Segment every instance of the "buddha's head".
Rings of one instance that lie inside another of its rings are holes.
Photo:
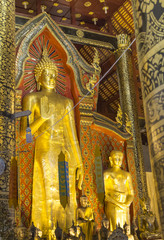
[[[34,70],[35,74],[35,76],[37,83],[37,88],[39,91],[40,87],[40,86],[47,89],[54,89],[56,86],[56,79],[58,74],[58,70],[56,65],[55,64],[48,56],[48,55],[46,47],[43,51],[41,60],[37,63]]]
[[[80,198],[80,203],[82,207],[86,208],[87,207],[88,199],[86,195],[82,195]]]
[[[123,153],[121,151],[117,151],[113,150],[113,152],[112,150],[109,158],[111,166],[111,167],[115,167],[113,166],[117,167],[121,167],[123,159]]]

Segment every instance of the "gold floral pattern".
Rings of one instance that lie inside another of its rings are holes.
[[[163,0],[159,0],[159,2],[164,9],[164,1]]]
[[[143,23],[142,18],[141,11],[138,11],[136,15],[137,16],[138,26],[140,29],[142,27]]]
[[[145,64],[142,69],[142,76],[144,80],[143,81],[144,95],[145,97],[150,93],[157,87],[164,83],[164,79],[163,75],[164,69],[164,50],[162,50],[160,51],[148,60]],[[151,80],[154,79],[153,81]]]
[[[14,152],[15,144],[14,122],[9,116],[14,113],[15,80],[15,48],[14,44],[15,34],[15,1],[11,0],[5,1],[7,0],[1,0],[0,3],[0,49],[1,47],[0,56],[0,65],[1,63],[0,72],[1,79],[0,84],[0,109],[1,113],[0,120],[0,141],[1,157],[5,162],[6,168],[4,172],[0,177],[1,189],[1,193],[8,195],[9,191],[10,162],[12,156]],[[0,197],[0,201],[4,197]]]
[[[151,170],[155,173],[154,178],[157,187],[159,191],[158,205],[161,210],[160,215],[162,231],[164,232],[164,179],[163,175],[164,163],[164,156],[163,152],[164,148],[164,50],[163,46],[164,36],[164,23],[163,25],[164,15],[163,11],[164,4],[164,0],[132,0],[133,5],[135,22],[138,22],[135,24],[136,30],[136,39],[138,54],[141,84],[142,86],[143,100],[145,108],[145,116],[148,140],[150,152],[150,156],[152,164],[153,169]]]
[[[141,5],[140,4],[142,12],[144,13],[148,13],[153,10],[154,6],[155,3],[156,5],[157,1],[158,0],[142,0]]]

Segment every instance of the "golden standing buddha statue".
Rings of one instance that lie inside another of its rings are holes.
[[[38,131],[39,138],[36,138],[35,149],[33,179],[32,208],[32,220],[37,228],[38,228],[44,232],[48,232],[52,230],[58,220],[59,226],[63,229],[68,228],[72,225],[72,220],[76,220],[76,210],[77,206],[76,199],[76,180],[78,180],[78,188],[81,189],[83,178],[83,171],[81,154],[76,132],[74,118],[74,111],[70,111],[73,106],[72,100],[60,95],[55,92],[56,80],[58,72],[56,65],[50,60],[46,48],[43,52],[41,60],[35,67],[34,71],[37,84],[41,90],[37,92],[33,92],[26,95],[23,100],[23,111],[28,110],[32,112],[29,118],[29,122],[32,134]],[[58,157],[62,150],[68,163],[69,181],[69,200],[65,209],[62,207],[60,200],[59,178],[58,163]],[[25,137],[27,124],[27,118],[22,119],[21,128],[22,135]],[[68,113],[64,118],[62,117],[67,113]]]
[[[80,201],[81,207],[77,208],[77,224],[82,227],[82,231],[85,235],[85,240],[91,240],[92,238],[94,222],[94,216],[93,212],[91,208],[87,206],[88,204],[88,200],[86,196],[84,195],[80,197]]]
[[[120,226],[122,229],[125,223],[130,224],[129,209],[129,207],[132,201],[133,201],[134,195],[131,176],[129,173],[121,169],[122,162],[123,158],[123,153],[120,151],[112,151],[109,158],[111,166],[111,168],[107,169],[104,173],[105,196],[105,211],[106,215],[110,222],[110,230],[112,231],[116,229],[116,224],[120,224]]]

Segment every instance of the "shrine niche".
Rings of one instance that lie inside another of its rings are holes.
[[[91,79],[97,82],[99,78],[99,74],[94,67],[87,64],[80,56],[72,44],[54,22],[44,13],[39,16],[31,22],[26,24],[23,29],[18,32],[17,45],[17,63],[16,68],[17,76],[16,74],[17,94],[17,110],[22,108],[21,107],[23,97],[32,92],[37,92],[37,86],[34,74],[34,68],[40,60],[43,53],[43,48],[47,49],[48,56],[51,61],[54,62],[57,68],[58,74],[56,81],[56,92],[61,95],[73,100],[75,105],[79,100],[79,97],[83,97],[85,94],[92,95],[94,106],[96,106],[97,94],[97,87],[92,93],[89,86],[93,83],[89,83]],[[17,153],[18,157],[19,173],[19,204],[18,223],[20,219],[26,227],[30,225],[31,217],[33,174],[33,164],[35,144],[35,139],[38,137],[36,133],[33,143],[27,145],[20,133],[20,122],[17,122],[17,143],[18,149]],[[76,123],[78,134],[80,129],[79,113],[78,106],[75,110],[76,119]],[[31,31],[29,27],[30,23],[34,27]],[[91,91],[88,93],[87,87]]]
[[[17,32],[16,39],[17,54],[16,63],[16,92],[17,96],[16,111],[22,111],[22,100],[25,95],[37,91],[37,86],[34,74],[34,68],[41,58],[44,46],[48,53],[48,57],[54,62],[58,69],[58,73],[56,87],[56,92],[61,95],[71,99],[76,107],[74,110],[77,133],[82,155],[84,174],[82,191],[77,191],[77,200],[78,204],[81,195],[86,195],[90,206],[94,213],[96,226],[101,229],[101,223],[104,213],[104,205],[103,201],[104,197],[103,172],[108,166],[108,158],[112,150],[117,150],[124,153],[123,164],[122,166],[124,170],[128,170],[131,174],[135,197],[133,207],[130,208],[131,217],[136,216],[139,209],[138,186],[136,178],[136,172],[133,155],[133,145],[128,141],[132,137],[128,134],[119,129],[117,123],[97,113],[96,109],[98,97],[98,84],[93,90],[93,86],[98,82],[100,75],[100,69],[98,65],[98,56],[96,50],[92,65],[87,64],[81,57],[72,43],[68,39],[63,32],[58,26],[46,13],[42,13],[33,19],[29,21]],[[16,121],[16,128],[17,144],[16,144],[18,171],[18,205],[16,221],[19,225],[21,221],[25,227],[29,227],[31,223],[32,195],[34,154],[36,133],[32,143],[27,143],[22,138],[20,132],[20,121]]]

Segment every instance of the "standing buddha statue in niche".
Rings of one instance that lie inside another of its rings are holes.
[[[128,172],[121,169],[122,162],[123,158],[123,153],[120,151],[115,151],[113,150],[110,155],[109,160],[110,160],[111,168],[107,169],[104,173],[105,198],[105,213],[107,217],[110,222],[110,230],[112,231],[116,229],[116,224],[120,224],[120,226],[122,229],[125,223],[130,224],[129,209],[129,207],[133,200],[134,196],[134,195],[131,176]]]
[[[29,117],[29,122],[32,134],[38,131],[38,138],[36,138],[35,147],[33,181],[32,206],[32,220],[35,226],[44,232],[50,232],[55,226],[58,221],[60,227],[63,229],[69,228],[72,224],[72,220],[76,220],[76,210],[77,206],[76,197],[76,180],[78,180],[78,188],[81,190],[83,178],[83,174],[82,159],[75,127],[74,110],[70,111],[73,107],[72,100],[69,99],[56,93],[55,89],[58,72],[56,65],[48,56],[46,48],[43,52],[41,60],[37,63],[34,70],[37,83],[37,88],[42,90],[27,94],[23,99],[23,111],[30,110],[31,114]],[[69,181],[69,199],[64,210],[64,208],[60,201],[59,174],[58,169],[58,157],[62,150],[68,163]],[[25,137],[27,124],[27,119],[23,117],[21,125],[21,131],[23,136]]]
[[[85,235],[85,239],[87,240],[91,240],[92,238],[94,222],[94,216],[93,212],[91,208],[87,206],[88,204],[88,198],[84,195],[80,197],[80,202],[81,206],[78,208],[77,209],[77,224],[82,227],[82,231]]]

